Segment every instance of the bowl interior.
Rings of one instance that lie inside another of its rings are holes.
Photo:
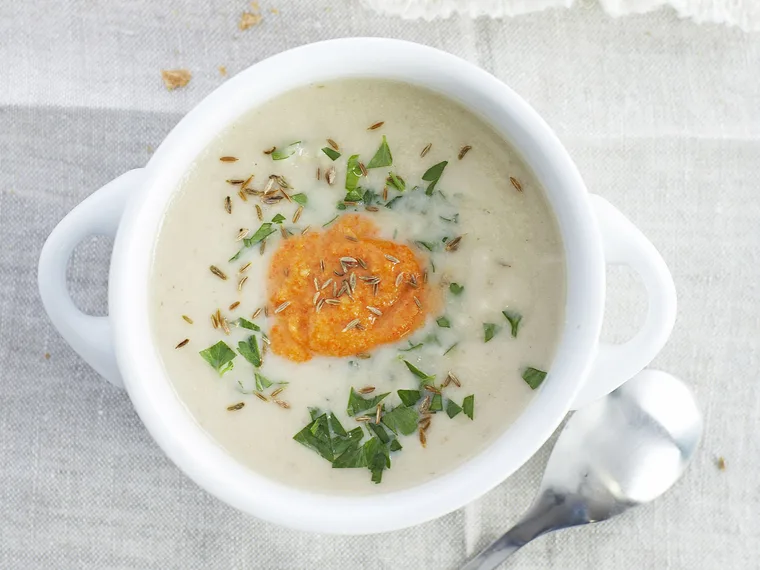
[[[262,61],[223,84],[187,115],[168,136],[146,167],[146,182],[126,210],[116,242],[111,271],[109,301],[120,368],[134,406],[154,438],[174,462],[204,488],[230,504],[266,520],[305,530],[351,534],[387,531],[423,522],[458,508],[488,491],[524,463],[550,435],[564,416],[583,381],[595,351],[601,325],[604,300],[604,264],[599,236],[579,173],[555,135],[531,107],[491,75],[454,56],[418,44],[377,38],[357,38],[306,45]],[[150,336],[148,283],[154,239],[171,196],[183,174],[214,136],[245,112],[281,93],[309,83],[347,77],[384,78],[416,84],[449,96],[482,117],[513,145],[541,182],[558,222],[565,247],[567,288],[564,331],[548,378],[522,415],[486,450],[455,470],[414,489],[364,497],[326,496],[291,488],[265,478],[241,466],[202,431],[177,398],[167,378]]]

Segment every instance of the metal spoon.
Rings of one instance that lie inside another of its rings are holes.
[[[665,492],[679,479],[698,446],[702,431],[702,417],[692,394],[683,382],[663,372],[646,370],[607,396],[574,413],[567,422],[550,456],[537,499],[516,525],[465,565],[461,570],[492,570],[529,541],[550,531],[606,520],[630,508],[653,500]]]

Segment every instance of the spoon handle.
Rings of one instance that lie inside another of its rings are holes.
[[[575,500],[573,496],[548,489],[541,494],[538,499],[514,526],[501,537],[488,546],[459,570],[492,570],[496,568],[517,550],[532,540],[548,532],[589,522],[586,510],[580,502]]]

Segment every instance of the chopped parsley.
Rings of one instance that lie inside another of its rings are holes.
[[[448,163],[447,161],[443,161],[429,168],[422,176],[422,180],[430,182],[425,192],[427,196],[432,196],[436,186],[444,170]]]
[[[382,423],[396,434],[410,435],[416,431],[418,422],[418,411],[412,407],[400,406],[390,411],[385,413],[382,418]]]
[[[270,155],[273,160],[281,160],[286,159],[295,154],[299,147],[302,141],[297,141],[292,143],[281,149],[275,149]]]
[[[234,256],[229,259],[230,262],[237,260],[245,249],[249,248],[259,243],[264,240],[270,235],[276,232],[278,230],[272,229],[272,222],[264,222],[250,238],[245,238],[243,241],[244,245]]]
[[[278,213],[272,218],[272,222],[274,223],[281,224],[286,219],[282,214]]]
[[[392,157],[391,152],[387,143],[386,135],[383,135],[381,145],[371,160],[366,166],[369,169],[391,166],[392,164]]]
[[[470,395],[464,398],[462,407],[465,414],[472,420],[474,420],[474,413],[475,395]]]
[[[255,335],[250,335],[246,341],[240,341],[238,344],[238,352],[249,362],[255,367],[260,367],[262,362],[257,340]]]
[[[244,328],[250,330],[257,331],[257,332],[261,330],[259,326],[246,319],[241,317],[237,320],[235,324],[239,327]]]
[[[455,417],[462,411],[462,407],[461,407],[452,400],[450,398],[447,403],[446,410],[447,415],[451,418]]]
[[[335,150],[330,147],[325,147],[321,149],[324,154],[326,155],[333,161],[337,160],[341,155],[341,153]]]
[[[306,205],[308,202],[308,198],[306,194],[300,193],[298,193],[291,196],[291,199],[300,205]]]
[[[405,190],[406,186],[404,179],[392,172],[389,172],[389,175],[387,179],[387,183],[398,191],[402,192]]]
[[[421,396],[421,391],[417,390],[412,390],[406,389],[404,390],[398,390],[397,393],[402,402],[406,406],[412,406],[420,400]]]
[[[220,377],[234,367],[233,360],[236,356],[233,350],[223,341],[220,341],[212,346],[199,352],[201,356],[210,366],[216,370]]]
[[[347,413],[350,417],[369,410],[374,410],[378,404],[379,404],[391,393],[384,393],[373,397],[367,398],[362,397],[362,396],[352,388],[350,390],[347,408]]]
[[[453,282],[449,285],[449,289],[452,294],[458,296],[463,292],[464,288],[464,286],[454,282]]]
[[[403,361],[411,373],[421,380],[424,381],[431,380],[435,380],[435,375],[429,375],[423,372],[415,366],[406,360]]]
[[[449,319],[445,316],[441,316],[443,317],[439,317],[436,321],[437,325],[442,328],[450,328],[451,326]]]
[[[494,336],[498,332],[498,328],[496,324],[492,323],[483,323],[484,338],[484,342],[489,342]]]
[[[347,170],[345,188],[349,192],[357,188],[358,182],[362,175],[362,171],[359,165],[359,154],[355,155],[351,155],[348,160],[347,165]]]
[[[272,386],[273,382],[258,372],[254,372],[256,390],[261,392]]]
[[[531,367],[527,367],[522,371],[522,376],[523,380],[527,383],[530,388],[534,390],[538,388],[542,383],[547,376],[547,372],[539,370],[535,368]]]

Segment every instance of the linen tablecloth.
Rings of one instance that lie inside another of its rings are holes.
[[[465,509],[418,527],[381,536],[335,537],[292,532],[243,515],[203,492],[167,460],[140,423],[125,393],[104,382],[69,348],[47,321],[36,290],[36,263],[42,243],[55,224],[85,196],[124,171],[142,165],[180,117],[226,78],[260,59],[290,47],[327,38],[363,35],[396,37],[432,45],[478,64],[512,86],[546,118],[574,157],[588,185],[622,209],[656,243],[672,269],[679,293],[679,315],[672,339],[653,365],[688,380],[704,408],[706,423],[702,448],[683,480],[662,499],[606,523],[543,537],[516,554],[510,569],[731,569],[760,567],[760,286],[760,36],[732,28],[680,20],[669,10],[614,19],[589,2],[503,20],[455,18],[412,22],[377,14],[350,0],[263,0],[258,10],[244,2],[67,1],[34,3],[0,0],[0,543],[0,569],[79,568],[449,569],[509,526],[528,505],[537,486],[550,444],[502,485]],[[70,290],[83,310],[104,314],[110,242],[92,239],[78,249],[70,269]],[[618,340],[633,332],[643,316],[644,294],[630,273],[612,270],[605,337]],[[162,85],[161,69],[190,69],[190,84],[170,92]],[[259,24],[240,30],[242,12],[260,14]]]

